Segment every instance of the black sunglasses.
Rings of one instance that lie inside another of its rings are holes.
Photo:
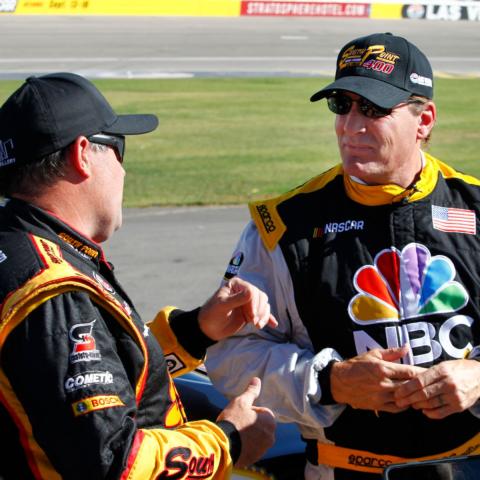
[[[353,103],[357,103],[360,111],[363,115],[369,118],[380,118],[391,114],[393,108],[384,108],[377,105],[362,97],[357,100],[352,99],[350,96],[340,93],[335,93],[327,97],[327,103],[330,110],[337,115],[345,115],[349,113]]]
[[[125,151],[125,137],[118,135],[110,135],[101,133],[97,133],[86,138],[91,142],[97,144],[105,145],[110,147],[114,149],[117,156],[118,162],[123,163]]]

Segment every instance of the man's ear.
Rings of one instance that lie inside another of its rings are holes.
[[[70,163],[73,169],[80,177],[84,178],[88,178],[92,175],[92,170],[91,159],[92,155],[88,139],[84,136],[78,136],[70,147]]]
[[[417,139],[422,140],[426,140],[429,136],[432,129],[435,124],[436,120],[436,105],[430,101],[426,103],[423,111],[419,116],[419,124],[417,132]]]

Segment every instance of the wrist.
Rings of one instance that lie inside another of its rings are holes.
[[[317,379],[320,389],[321,398],[317,401],[322,405],[331,405],[337,403],[333,396],[331,386],[331,375],[334,364],[343,360],[339,353],[335,350],[331,348],[325,348],[316,355],[313,362],[314,368],[317,374]]]
[[[331,383],[331,379],[332,367],[340,361],[336,359],[332,359],[322,370],[318,371],[317,376],[318,381],[321,389],[321,398],[319,403],[323,405],[331,405],[337,403],[334,398],[332,392]]]

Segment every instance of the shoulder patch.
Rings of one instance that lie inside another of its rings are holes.
[[[278,212],[277,207],[279,204],[297,195],[310,193],[323,188],[336,177],[343,174],[343,170],[341,164],[325,172],[294,189],[284,194],[274,198],[262,201],[253,202],[249,204],[249,207],[252,218],[256,225],[262,239],[266,247],[270,250],[274,249],[287,229],[287,227]]]
[[[273,199],[250,204],[249,207],[252,218],[256,225],[262,239],[265,245],[269,250],[273,250],[286,230],[286,227],[278,213],[276,207],[276,201]]]

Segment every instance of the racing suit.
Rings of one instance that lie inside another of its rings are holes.
[[[239,393],[252,375],[261,376],[263,384],[259,403],[272,409],[280,421],[296,423],[308,443],[306,478],[339,479],[379,478],[385,466],[415,458],[480,452],[480,407],[452,415],[442,420],[432,420],[413,408],[396,414],[357,409],[333,402],[327,368],[334,361],[351,358],[374,348],[387,348],[410,344],[412,354],[402,362],[427,367],[445,360],[479,357],[480,329],[480,241],[477,232],[480,207],[480,181],[458,172],[427,154],[423,154],[424,165],[418,181],[408,190],[395,185],[368,186],[345,174],[341,164],[282,196],[249,205],[253,220],[244,230],[226,273],[226,278],[237,275],[255,284],[267,293],[274,314],[279,322],[278,328],[259,330],[246,326],[240,333],[209,348],[206,364],[209,375],[217,388],[229,396]]]
[[[170,374],[181,374],[201,363],[207,346],[212,343],[198,328],[198,310],[185,312],[169,307],[161,311],[152,323],[147,325],[142,322],[116,278],[100,247],[46,211],[16,199],[10,199],[0,211],[0,294],[2,299],[0,333],[0,420],[3,442],[0,465],[0,479],[129,479],[133,480],[198,478],[221,479],[228,477],[233,459],[239,452],[239,434],[230,422],[186,421],[185,414]]]

